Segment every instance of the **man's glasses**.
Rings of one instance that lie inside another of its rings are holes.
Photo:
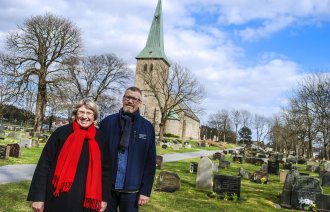
[[[131,96],[124,95],[123,97],[125,101],[133,101],[131,102],[136,103],[142,100],[139,99]]]
[[[86,115],[86,116],[90,118],[93,117],[94,114],[90,112],[78,111],[77,110],[77,115],[80,117],[82,117]]]

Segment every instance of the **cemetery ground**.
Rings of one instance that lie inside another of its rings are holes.
[[[213,198],[207,197],[211,190],[208,191],[196,189],[196,174],[190,172],[190,166],[191,162],[198,162],[201,158],[196,158],[163,163],[161,170],[157,169],[156,178],[158,177],[161,171],[167,171],[174,172],[178,174],[180,178],[180,189],[172,193],[155,191],[157,179],[155,181],[151,199],[148,205],[140,207],[140,211],[145,212],[169,212],[194,211],[198,212],[211,211],[294,211],[283,208],[277,209],[274,207],[280,203],[279,196],[282,191],[283,183],[280,184],[279,175],[269,175],[269,183],[265,184],[255,183],[243,178],[241,180],[240,199],[236,201]],[[26,201],[28,191],[31,181],[21,181],[23,182],[0,184],[0,212],[31,211],[31,203]],[[40,143],[39,147],[22,148],[22,154],[20,158],[11,158],[4,160],[0,160],[0,165],[17,164],[37,163],[39,157],[45,143]],[[231,162],[230,168],[224,169],[220,169],[212,174],[220,174],[234,176],[238,176],[240,167],[251,172],[259,171],[261,167],[252,164],[246,163],[241,164],[232,162],[232,156],[228,154],[224,159]],[[157,154],[160,155],[183,152],[203,150],[218,150],[218,147],[205,147],[201,148],[193,141],[191,141],[192,147],[191,149],[180,148],[178,151],[171,148],[162,149],[158,144],[157,149]],[[297,164],[298,169],[317,178],[317,173],[306,171],[306,165],[301,165]],[[0,144],[13,143],[18,141],[5,139],[0,141]],[[323,194],[330,194],[330,187],[323,187]],[[213,163],[218,164],[219,160],[212,160]],[[234,146],[226,146],[223,148],[231,148]]]
[[[199,212],[210,211],[294,211],[286,209],[276,209],[273,204],[279,204],[279,200],[278,195],[282,192],[283,183],[279,183],[279,175],[270,175],[270,180],[269,184],[258,184],[245,179],[241,179],[241,199],[236,202],[230,200],[226,200],[208,197],[207,194],[210,192],[196,189],[196,175],[189,172],[190,162],[196,162],[200,159],[198,158],[174,162],[164,163],[162,169],[157,171],[156,177],[160,171],[169,171],[177,173],[180,177],[181,181],[181,185],[178,191],[171,193],[155,191],[153,190],[151,199],[148,205],[140,207],[140,211],[145,212],[164,211],[162,212],[183,211],[201,211]],[[0,191],[1,195],[0,202],[0,211],[31,211],[30,203],[25,201],[30,184],[30,181],[23,181],[25,182],[2,184],[0,186]],[[246,163],[240,164],[236,163],[232,163],[230,168],[218,170],[217,174],[233,175],[237,177],[240,166],[250,171],[258,171],[261,167]],[[323,187],[323,193],[330,194],[330,187]],[[305,170],[306,165],[297,165],[299,170]],[[227,155],[226,160],[232,161],[231,155]],[[316,173],[309,172],[311,176],[316,176]]]

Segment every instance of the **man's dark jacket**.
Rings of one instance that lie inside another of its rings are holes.
[[[141,195],[150,196],[154,179],[156,168],[156,157],[155,134],[154,128],[151,123],[144,118],[138,113],[134,113],[133,125],[129,143],[126,176],[123,190],[130,191],[134,191],[138,190]],[[106,136],[106,138],[109,143],[109,150],[111,178],[111,188],[113,191],[116,180],[118,152],[118,149],[121,137],[120,116],[118,112],[109,116],[102,120],[100,124],[100,128]]]

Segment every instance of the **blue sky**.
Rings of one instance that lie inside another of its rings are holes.
[[[199,0],[162,0],[163,11],[165,51],[168,58],[190,69],[205,88],[206,93],[205,100],[202,105],[206,112],[201,118],[202,122],[206,121],[209,114],[215,113],[222,109],[241,109],[269,117],[279,112],[286,105],[289,94],[299,80],[310,73],[318,71],[329,72],[330,68],[330,0]],[[93,54],[114,53],[125,60],[135,72],[135,57],[144,47],[158,0],[123,0],[119,1],[111,0],[78,1],[52,0],[32,0],[28,1],[14,0],[1,0],[0,5],[0,49],[3,49],[5,37],[11,30],[16,30],[18,24],[22,25],[24,20],[29,17],[50,12],[69,19],[81,29],[85,48],[85,54]]]

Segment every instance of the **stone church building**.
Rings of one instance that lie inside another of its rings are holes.
[[[159,107],[154,95],[150,90],[149,86],[145,83],[144,78],[147,72],[155,74],[161,70],[167,77],[170,64],[165,54],[164,47],[163,32],[162,13],[161,0],[158,0],[157,8],[155,12],[150,30],[145,48],[137,55],[136,59],[137,59],[135,79],[135,85],[141,89],[143,93],[143,98],[142,96],[143,104],[141,109],[140,107],[141,115],[143,116],[151,122],[154,126],[156,131],[156,135],[159,135],[159,127],[161,115]],[[200,120],[190,109],[187,105],[181,103],[180,107],[184,112],[175,113],[175,112],[169,114],[165,127],[165,133],[170,133],[179,136],[182,140],[191,139],[200,139]]]

